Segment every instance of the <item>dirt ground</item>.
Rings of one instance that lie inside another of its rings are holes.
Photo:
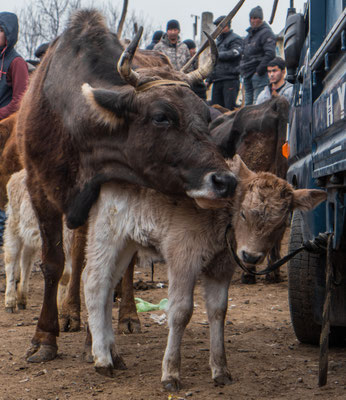
[[[287,297],[287,275],[283,269],[284,282],[277,284],[268,284],[262,279],[255,285],[246,286],[240,283],[240,273],[236,274],[229,291],[229,307],[225,332],[225,340],[229,366],[234,383],[224,387],[214,387],[208,366],[209,346],[209,331],[200,285],[196,287],[194,315],[186,330],[182,347],[182,375],[183,388],[177,395],[164,392],[160,384],[161,362],[168,332],[166,324],[160,325],[151,318],[151,314],[162,315],[163,311],[141,313],[142,334],[118,335],[117,342],[128,368],[124,371],[116,371],[115,378],[106,378],[97,374],[91,364],[86,364],[81,358],[85,332],[62,333],[59,339],[59,351],[57,359],[48,363],[28,364],[23,357],[33,334],[39,313],[42,296],[43,280],[40,272],[33,272],[30,285],[30,297],[27,310],[21,310],[13,314],[4,313],[4,270],[0,267],[0,400],[38,399],[84,399],[131,399],[135,400],[164,399],[288,399],[292,400],[311,399],[346,399],[346,349],[330,349],[328,383],[323,389],[317,386],[318,366],[318,347],[299,344],[295,337],[290,321]],[[163,283],[165,287],[136,292],[136,296],[156,304],[167,295],[167,282],[165,266],[156,266],[154,283]],[[148,282],[150,278],[150,268],[136,271],[135,281],[142,280]],[[114,306],[114,327],[116,327],[118,308]],[[83,305],[83,322],[87,319]]]

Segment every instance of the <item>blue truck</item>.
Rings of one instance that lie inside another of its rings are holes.
[[[330,328],[329,343],[340,345],[346,344],[346,131],[345,112],[346,82],[346,0],[308,0],[303,13],[297,13],[292,0],[288,9],[284,37],[284,49],[287,66],[287,79],[294,84],[294,94],[289,118],[288,141],[289,148],[287,180],[296,188],[321,188],[327,191],[328,197],[326,202],[310,212],[304,213],[295,212],[292,218],[289,251],[293,251],[301,245],[303,241],[312,240],[321,232],[332,233],[333,288],[331,298]],[[322,254],[314,254],[303,251],[288,262],[289,300],[292,324],[298,340],[303,343],[318,344],[322,325],[322,312],[325,295],[326,256]]]

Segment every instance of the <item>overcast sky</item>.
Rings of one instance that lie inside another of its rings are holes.
[[[215,19],[221,15],[228,14],[238,1],[236,0],[172,0],[168,1],[164,0],[129,0],[129,7],[128,12],[135,10],[139,14],[147,18],[151,23],[154,29],[166,30],[166,24],[169,19],[177,19],[181,24],[181,39],[193,38],[192,24],[194,20],[191,16],[192,14],[200,16],[202,12],[208,11],[213,13]],[[264,12],[264,18],[267,22],[270,18],[273,2],[275,0],[245,0],[242,7],[234,18],[232,24],[234,31],[242,36],[246,35],[246,30],[249,25],[249,13],[252,8],[260,4]],[[284,26],[287,10],[290,4],[290,0],[279,0],[279,3],[275,20],[272,26],[274,33],[279,33]],[[0,10],[15,12],[31,2],[29,0],[0,0]],[[90,0],[82,1],[83,5],[87,6],[91,4],[96,7],[106,2],[101,0],[93,0],[90,4]],[[298,12],[303,10],[305,0],[294,0],[294,5]],[[119,4],[119,10],[121,10],[122,0],[113,0],[114,4]]]

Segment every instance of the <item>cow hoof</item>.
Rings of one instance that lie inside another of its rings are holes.
[[[14,313],[15,311],[15,307],[10,307],[6,306],[5,309],[6,312],[9,313]]]
[[[249,274],[242,274],[241,278],[241,282],[244,284],[256,284],[256,276]]]
[[[230,374],[226,374],[218,376],[213,379],[214,381],[215,386],[221,386],[228,385],[232,384],[232,378]]]
[[[124,360],[120,355],[116,354],[113,352],[111,352],[114,369],[121,370],[126,370],[127,368],[126,364],[125,364]]]
[[[33,363],[37,363],[50,361],[56,358],[57,353],[57,349],[55,346],[47,345],[34,345],[28,350],[27,355],[27,361]]]
[[[118,322],[118,331],[121,335],[122,334],[141,333],[141,327],[139,319],[128,318]]]
[[[95,371],[101,375],[112,378],[114,377],[114,373],[113,368],[110,364],[109,366],[95,366]]]
[[[172,378],[172,379],[164,381],[162,381],[162,383],[164,390],[171,392],[176,392],[180,390],[181,388],[181,384],[179,380],[174,378]]]
[[[270,274],[267,274],[265,277],[265,281],[268,283],[279,283],[283,281],[283,280],[280,275],[274,275],[274,276]]]
[[[17,304],[18,309],[23,310],[27,309],[26,308],[26,304],[20,303]]]

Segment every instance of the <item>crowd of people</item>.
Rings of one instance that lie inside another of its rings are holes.
[[[206,89],[212,85],[210,105],[217,104],[230,110],[236,109],[241,79],[244,87],[245,99],[245,105],[259,104],[268,99],[273,95],[284,95],[289,101],[292,95],[293,86],[285,80],[286,69],[284,60],[276,55],[276,37],[269,25],[264,20],[262,7],[258,6],[251,10],[249,16],[250,26],[247,30],[247,36],[243,39],[232,30],[230,22],[226,25],[216,40],[219,55],[217,63],[212,73],[203,85],[204,90],[199,86],[198,91],[193,88],[200,97],[206,100]],[[180,23],[176,20],[171,20],[167,22],[166,32],[156,31],[147,49],[160,51],[167,55],[175,69],[180,70],[196,52],[196,43],[190,39],[180,41]],[[221,23],[225,16],[220,16],[213,22],[216,26]],[[190,68],[194,69],[198,68],[198,61],[196,58]]]
[[[217,104],[230,110],[235,110],[237,103],[241,79],[245,90],[245,105],[260,104],[275,95],[284,95],[290,102],[293,86],[285,80],[286,71],[285,62],[281,57],[275,57],[276,39],[272,30],[263,19],[263,9],[258,5],[249,13],[250,25],[247,36],[243,39],[232,30],[229,22],[224,28],[216,41],[219,55],[217,63],[212,73],[205,82],[201,81],[192,88],[198,96],[207,101],[207,88],[212,86],[210,105]],[[8,117],[18,109],[20,100],[26,89],[29,77],[28,64],[17,52],[14,47],[18,39],[18,17],[13,13],[0,11],[0,121]],[[152,42],[147,46],[148,50],[160,51],[166,55],[175,69],[179,70],[196,54],[196,43],[190,39],[180,41],[180,26],[179,21],[173,19],[167,22],[166,32],[156,31],[152,38]],[[5,213],[0,209],[0,245],[2,245],[2,234],[4,227]],[[34,54],[39,58],[43,55],[49,43],[44,43]],[[198,69],[198,58],[190,65],[190,70]],[[213,22],[217,27],[225,16],[221,16]]]

